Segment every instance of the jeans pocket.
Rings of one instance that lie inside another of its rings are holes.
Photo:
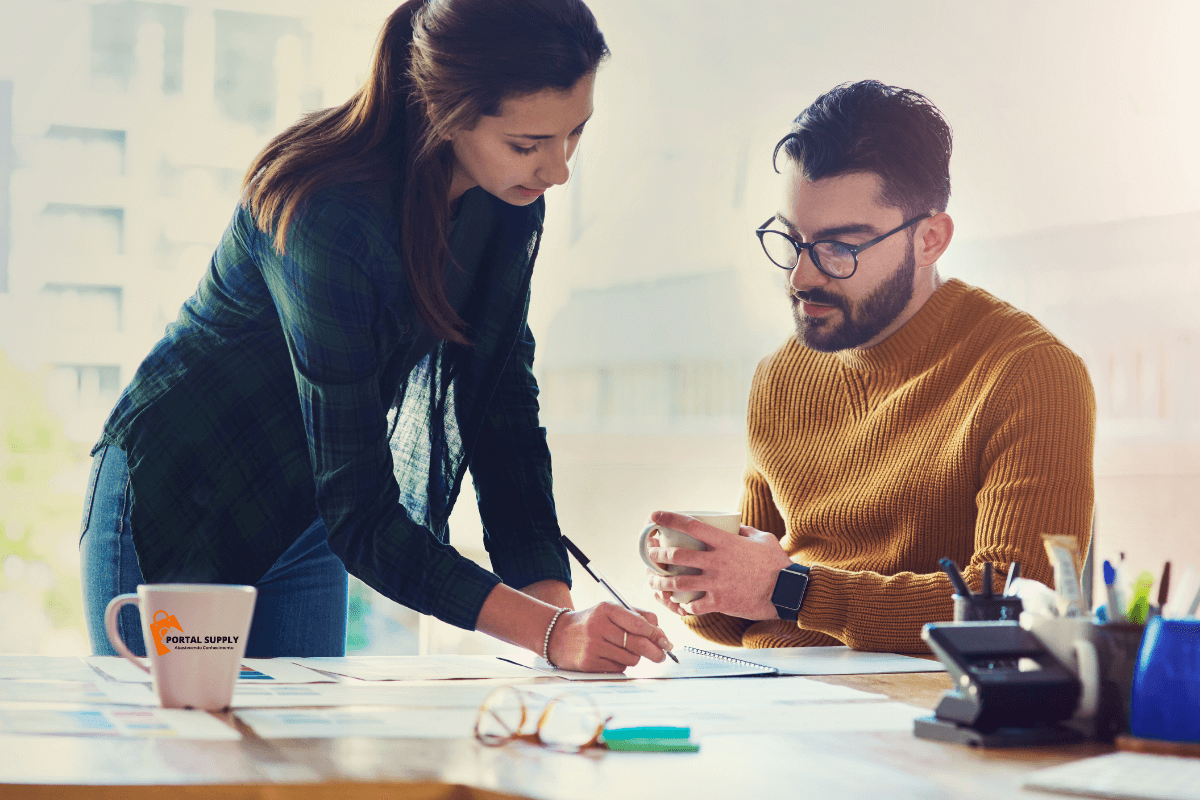
[[[82,520],[79,538],[81,542],[89,527],[95,500],[95,495],[103,462],[109,446],[105,445],[93,458],[93,462],[87,490],[84,499]]]

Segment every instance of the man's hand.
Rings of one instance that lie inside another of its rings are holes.
[[[683,532],[708,545],[708,551],[697,551],[681,548],[656,546],[646,549],[650,559],[657,563],[694,567],[702,574],[665,577],[648,570],[649,583],[659,601],[675,613],[685,615],[718,612],[737,617],[754,620],[777,619],[778,615],[771,598],[780,571],[792,563],[775,536],[744,525],[737,536],[683,515],[659,511],[650,516],[654,523]],[[669,598],[674,591],[704,591],[705,595],[690,603],[676,604]]]

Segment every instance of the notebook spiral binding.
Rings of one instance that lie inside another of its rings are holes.
[[[768,670],[775,674],[779,671],[775,668],[731,656],[685,645],[683,649],[695,654],[717,659],[720,659],[760,670]]]

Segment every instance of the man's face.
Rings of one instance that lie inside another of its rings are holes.
[[[907,230],[882,241],[859,255],[857,271],[848,279],[834,279],[817,270],[806,250],[797,265],[788,275],[786,286],[792,305],[798,335],[808,348],[824,352],[871,347],[884,340],[903,324],[898,320],[912,299],[916,264],[911,235]],[[880,203],[880,179],[872,173],[852,173],[809,182],[790,160],[784,168],[787,188],[783,206],[775,222],[800,241],[836,240],[851,245],[863,244],[905,222],[902,209]]]

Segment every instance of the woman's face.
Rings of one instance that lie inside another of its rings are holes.
[[[569,176],[568,162],[593,111],[594,73],[582,77],[569,91],[547,90],[506,100],[502,103],[500,116],[482,116],[472,130],[457,132],[450,138],[455,161],[449,200],[455,201],[468,189],[478,186],[507,203],[519,206],[531,204],[551,186],[565,183]]]

